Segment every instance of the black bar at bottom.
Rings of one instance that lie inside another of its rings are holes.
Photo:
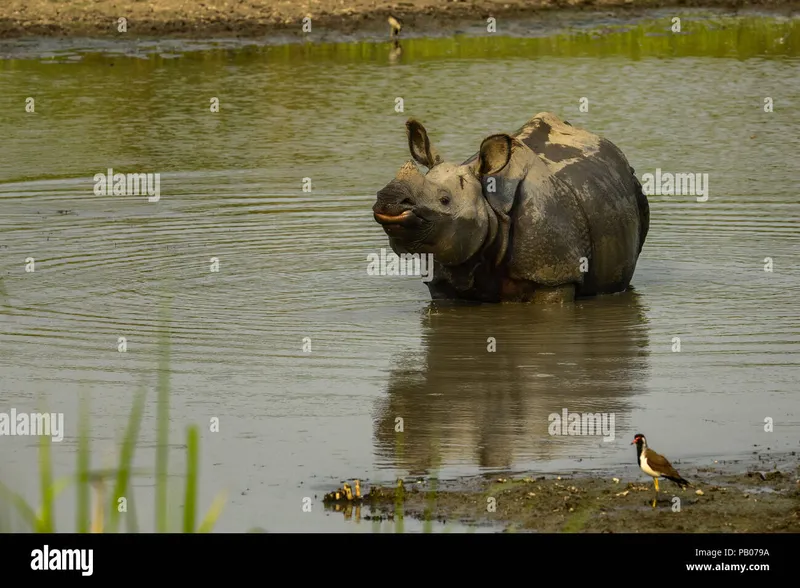
[[[331,582],[352,580],[372,571],[422,580],[431,572],[451,578],[462,573],[474,576],[482,567],[498,579],[535,579],[552,570],[564,578],[621,580],[638,576],[671,581],[676,577],[726,578],[736,575],[750,579],[795,577],[798,534],[571,534],[567,535],[523,534],[275,534],[271,533],[225,534],[216,533],[201,535],[179,534],[51,534],[0,534],[0,563],[6,579],[24,575],[106,580],[113,579],[220,580],[235,581],[242,572],[292,572],[295,579],[318,576]]]

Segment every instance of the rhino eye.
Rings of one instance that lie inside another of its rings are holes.
[[[447,196],[442,196],[440,199],[441,204],[446,205],[448,205],[450,202],[450,198]]]

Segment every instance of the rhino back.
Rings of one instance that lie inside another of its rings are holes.
[[[540,157],[554,175],[556,183],[568,186],[574,194],[588,226],[588,236],[590,241],[589,270],[584,277],[581,289],[582,293],[589,294],[618,291],[626,287],[632,277],[649,225],[649,206],[631,166],[620,150],[611,142],[585,130],[577,128],[549,113],[539,113],[514,134]],[[565,210],[573,211],[573,202],[566,202]],[[561,191],[563,199],[569,197]]]

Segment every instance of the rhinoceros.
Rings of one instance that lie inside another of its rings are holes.
[[[373,209],[374,220],[382,226],[396,255],[428,254],[433,259],[433,276],[427,283],[432,298],[486,302],[565,302],[578,298],[621,292],[628,289],[649,228],[649,204],[634,171],[620,149],[606,139],[576,127],[550,113],[538,113],[513,134],[495,134],[484,138],[477,153],[460,165],[445,162],[430,140],[424,125],[412,118],[405,123],[411,158],[429,170],[423,174],[413,160],[406,162],[392,180],[378,192]]]

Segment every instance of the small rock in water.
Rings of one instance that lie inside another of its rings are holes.
[[[696,495],[701,496],[705,495],[701,489],[697,489],[696,491]]]

